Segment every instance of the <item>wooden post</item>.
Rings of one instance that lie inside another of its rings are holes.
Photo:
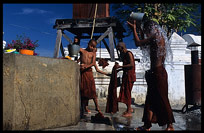
[[[54,54],[54,58],[58,58],[59,54],[60,45],[61,45],[62,34],[62,30],[60,29],[58,29],[57,32],[57,36],[56,41]]]
[[[63,46],[61,41],[61,43],[60,48],[62,56],[65,57]]]
[[[111,60],[112,62],[115,61],[114,50],[114,46],[113,42],[114,44],[113,39],[113,32],[112,27],[107,28],[110,30],[108,31],[110,31],[108,35],[109,39],[110,53]]]

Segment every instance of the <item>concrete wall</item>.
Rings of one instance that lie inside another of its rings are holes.
[[[48,128],[52,128],[76,124],[80,119],[80,96],[79,85],[80,77],[79,66],[73,61],[62,59],[56,59],[36,56],[22,55],[15,54],[11,53],[12,54],[3,54],[3,130],[35,130]]]

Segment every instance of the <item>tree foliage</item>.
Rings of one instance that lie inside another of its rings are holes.
[[[124,3],[120,4],[114,4],[112,5],[112,9],[116,18],[118,18],[127,30],[128,32],[129,33],[125,36],[129,36],[131,32],[132,31],[128,28],[127,28],[127,24],[125,24],[128,19],[131,12],[141,12],[145,13],[148,18],[156,22],[162,26],[166,31],[168,36],[170,36],[172,32],[172,31],[179,32],[185,32],[190,29],[188,27],[192,27],[193,30],[197,30],[197,31],[200,35],[201,31],[201,21],[200,23],[201,17],[201,13],[199,12],[200,4],[192,4],[194,3],[189,4],[185,3],[186,4],[180,3],[174,3],[170,4],[164,3],[153,3],[155,4],[149,3],[143,3],[137,4],[132,3],[130,4]]]

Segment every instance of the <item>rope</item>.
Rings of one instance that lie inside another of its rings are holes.
[[[97,11],[97,8],[98,4],[96,3],[95,13],[94,16],[93,25],[92,29],[91,38],[92,40],[94,30],[95,22],[96,15]]]

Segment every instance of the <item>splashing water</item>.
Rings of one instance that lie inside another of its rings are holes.
[[[142,67],[145,71],[149,69],[150,69],[150,49],[149,45],[145,46],[140,47],[142,51],[142,57],[140,61],[141,61],[141,65]]]
[[[163,49],[163,46],[158,46],[157,55],[157,57],[161,56],[166,55],[165,60],[165,64],[168,64],[172,67],[170,68],[174,68],[173,65],[173,56],[169,41],[168,40],[166,31],[163,29],[162,29],[160,25],[150,25],[149,29],[151,29],[150,33],[155,33],[156,30],[156,36],[161,36],[155,40],[157,42],[155,43],[162,41],[160,40],[164,38],[165,42],[165,49]],[[142,56],[141,63],[144,70],[149,70],[150,68],[150,45],[146,45],[141,47],[142,52]]]
[[[165,50],[157,53],[157,57],[158,56],[166,54],[166,56],[165,60],[166,64],[168,64],[173,68],[174,68],[173,65],[173,54],[171,49],[169,40],[168,39],[166,31],[162,28],[161,27],[160,25],[155,26],[157,27],[160,32],[158,32],[159,36],[162,36],[164,38],[165,42]],[[159,41],[161,40],[157,40],[155,41]]]

